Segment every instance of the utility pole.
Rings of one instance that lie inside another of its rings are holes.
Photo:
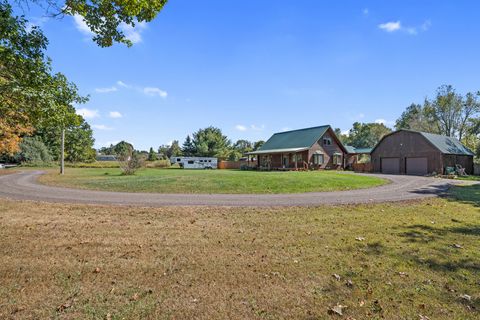
[[[63,175],[64,175],[65,170],[64,165],[64,153],[65,135],[65,129],[63,126],[61,136],[61,161],[60,174]]]

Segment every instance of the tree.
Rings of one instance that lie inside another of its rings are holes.
[[[189,134],[187,136],[182,146],[182,151],[183,155],[188,156],[192,156],[196,154],[196,151],[195,146]]]
[[[397,130],[406,129],[426,132],[435,133],[440,133],[437,126],[436,122],[431,115],[422,105],[413,103],[402,113],[402,115],[396,120],[395,127]]]
[[[228,149],[230,145],[230,142],[227,137],[223,135],[221,129],[211,126],[204,129],[200,129],[193,134],[193,143],[195,147],[197,156],[211,157],[228,158]]]
[[[39,27],[29,27],[26,18],[13,16],[12,7],[5,1],[0,1],[0,134],[0,153],[7,153],[11,154],[18,150],[22,137],[29,134],[33,133],[38,126],[65,127],[79,122],[79,117],[75,114],[75,110],[72,106],[73,103],[84,103],[88,99],[79,95],[77,87],[72,83],[61,73],[52,74],[51,61],[44,55],[48,42]]]
[[[127,156],[132,154],[134,150],[134,148],[132,144],[122,140],[113,147],[113,154],[120,158],[126,156],[127,154]]]
[[[243,155],[248,152],[254,151],[253,150],[253,143],[247,140],[241,139],[239,140],[238,140],[233,144],[233,148]]]
[[[100,1],[88,0],[17,0],[15,1],[26,8],[30,2],[36,3],[45,9],[47,15],[55,17],[59,16],[68,15],[75,16],[83,20],[94,34],[93,40],[101,47],[109,47],[115,42],[124,43],[131,47],[132,41],[125,36],[125,31],[139,24],[152,21],[163,8],[168,0],[120,0],[110,1],[104,0]]]
[[[93,147],[94,141],[93,132],[89,124],[81,116],[78,124],[72,124],[66,127],[65,132],[65,160],[71,162],[91,162],[95,160],[96,153]],[[40,127],[36,130],[35,135],[41,138],[53,156],[54,160],[59,160],[60,158],[61,140],[60,142],[61,128],[48,126],[44,128]]]
[[[364,123],[354,122],[352,129],[349,130],[349,134],[345,142],[346,144],[351,145],[357,148],[365,148],[374,147],[380,140],[383,136],[391,132],[392,130],[383,124],[375,123]]]
[[[259,149],[265,142],[264,140],[258,140],[260,141],[256,141],[253,146],[253,151],[255,151]]]
[[[168,148],[166,152],[167,158],[169,158],[173,156],[181,156],[182,154],[182,150],[179,145],[179,141],[177,140],[173,140],[171,144]]]
[[[49,163],[53,160],[51,155],[48,149],[39,137],[25,137],[20,144],[20,151],[15,155],[14,159],[18,162],[36,163],[37,164],[45,163]]]
[[[125,149],[125,153],[121,154],[118,158],[121,170],[123,175],[133,175],[140,168],[144,166],[144,162],[143,160],[137,152],[132,148],[130,149]]]
[[[157,155],[152,147],[151,146],[148,154],[148,161],[154,161],[158,160],[158,159]]]
[[[409,129],[433,133],[455,137],[462,141],[469,135],[474,134],[476,120],[480,112],[480,101],[479,103],[480,92],[472,93],[468,93],[464,96],[457,94],[452,85],[442,85],[437,90],[436,96],[434,100],[425,99],[423,106],[418,104],[413,104],[409,106],[396,122],[395,128],[400,129]]]

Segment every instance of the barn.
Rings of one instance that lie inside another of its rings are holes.
[[[384,136],[374,148],[371,153],[371,158],[374,172],[378,172],[390,174],[424,175],[433,173],[437,173],[441,174],[445,173],[447,167],[455,167],[455,165],[461,165],[465,170],[467,174],[473,174],[473,152],[466,147],[456,138],[416,131],[402,129]]]

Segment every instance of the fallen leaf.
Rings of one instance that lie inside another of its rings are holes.
[[[420,314],[419,317],[420,320],[430,320],[430,318],[426,316]]]
[[[342,316],[343,314],[343,310],[348,307],[343,305],[338,304],[335,306],[331,307],[328,311],[329,314],[336,314]]]
[[[94,273],[100,273],[101,269],[98,267],[97,266],[93,272]]]
[[[405,272],[399,272],[398,274],[402,277],[406,277],[409,275]]]
[[[338,281],[342,280],[341,279],[340,275],[336,274],[331,275]]]
[[[366,239],[363,237],[356,237],[355,240],[359,241],[363,241]]]
[[[460,295],[460,298],[467,301],[471,301],[471,299],[472,299],[470,295],[466,294],[462,294],[464,295]]]
[[[453,247],[458,249],[463,248],[462,245],[458,244],[453,244]]]

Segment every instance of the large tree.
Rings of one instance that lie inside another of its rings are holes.
[[[93,40],[101,47],[109,47],[115,42],[123,43],[129,46],[133,43],[125,36],[125,30],[135,27],[138,24],[152,21],[168,1],[166,0],[63,0],[14,0],[24,8],[28,8],[30,3],[35,3],[45,9],[47,15],[54,17],[60,17],[64,15],[70,15],[82,19],[94,34]]]
[[[374,147],[380,140],[383,136],[391,132],[392,130],[383,124],[377,123],[363,123],[355,122],[349,132],[348,136],[343,139],[345,139],[344,144],[351,145],[357,148],[367,148]]]
[[[48,41],[38,27],[28,27],[25,18],[14,16],[10,5],[5,1],[0,1],[0,142],[0,153],[12,154],[18,151],[21,138],[34,132],[36,127],[43,126],[58,126],[63,128],[69,125],[79,123],[79,118],[74,113],[73,103],[84,103],[87,99],[79,95],[77,87],[66,79],[64,75],[60,73],[53,74],[50,61],[45,54]]]
[[[183,144],[182,145],[182,152],[184,156],[192,156],[196,154],[196,149],[192,139],[191,138],[188,134]]]
[[[226,136],[222,134],[221,129],[211,126],[206,128],[197,130],[193,135],[193,143],[195,147],[197,156],[213,157],[226,158],[228,157],[230,142]]]
[[[479,103],[480,92],[472,93],[468,93],[464,96],[457,93],[451,85],[443,85],[437,89],[436,97],[431,100],[426,98],[423,105],[415,104],[410,105],[402,114],[399,119],[397,119],[395,127],[398,129],[409,129],[445,135],[455,137],[463,141],[466,139],[471,140],[469,136],[475,131],[475,124],[480,112],[480,101]]]

